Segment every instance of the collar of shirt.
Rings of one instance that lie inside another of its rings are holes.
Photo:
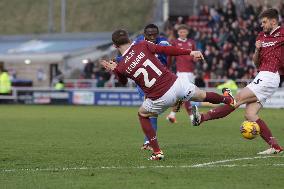
[[[178,38],[179,41],[186,42],[187,40],[188,39],[184,39]]]
[[[134,44],[135,43],[131,43],[131,44],[122,55],[123,56],[127,53]]]
[[[276,30],[280,28],[280,26],[277,27],[273,30],[271,31],[269,35],[272,35]]]

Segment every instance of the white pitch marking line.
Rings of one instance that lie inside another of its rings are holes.
[[[155,169],[162,168],[202,168],[207,167],[211,168],[226,167],[255,167],[260,165],[250,164],[245,165],[229,164],[221,164],[223,163],[239,161],[248,160],[260,159],[275,158],[283,158],[284,156],[257,156],[255,157],[248,157],[233,159],[222,160],[209,162],[205,163],[190,165],[182,165],[176,166],[172,165],[160,166],[147,166],[127,167],[106,166],[98,167],[73,167],[67,168],[69,167],[57,168],[34,168],[10,169],[0,169],[0,172],[7,172],[28,171],[34,172],[39,171],[51,171],[55,172],[59,171],[80,170],[90,170],[111,169],[138,169],[157,168]],[[279,163],[275,164],[262,164],[262,166],[284,166],[284,162],[283,164]]]
[[[214,161],[206,163],[197,164],[190,166],[193,167],[201,167],[217,164],[230,162],[239,161],[246,160],[261,159],[273,158],[280,157],[284,157],[284,156],[258,156],[254,157],[248,157],[233,159],[222,160],[218,161]]]

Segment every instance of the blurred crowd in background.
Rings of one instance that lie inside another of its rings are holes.
[[[187,17],[177,17],[174,21],[169,20],[166,24],[165,22],[164,31],[161,35],[165,35],[168,39],[169,42],[177,37],[176,29],[182,24],[187,24],[189,28],[189,38],[195,40],[198,49],[202,51],[207,62],[200,62],[196,64],[195,74],[196,76],[196,85],[203,88],[205,85],[204,81],[211,79],[229,79],[233,80],[240,79],[252,79],[257,74],[257,70],[252,61],[252,57],[254,53],[256,37],[261,30],[260,23],[258,17],[259,13],[269,7],[263,6],[262,5],[256,6],[249,4],[245,4],[245,9],[242,13],[238,13],[235,5],[233,1],[229,0],[225,6],[217,5],[209,7],[208,5],[201,6],[198,15],[194,15]],[[85,66],[84,77],[87,79],[97,79],[97,87],[107,87],[112,85],[117,82],[109,81],[115,79],[110,74],[104,71],[104,69],[99,66],[98,62],[91,62]],[[283,25],[284,21],[284,3],[282,3],[277,7],[281,16],[280,20]]]

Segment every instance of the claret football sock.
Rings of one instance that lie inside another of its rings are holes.
[[[260,134],[261,136],[266,142],[267,143],[272,147],[276,149],[281,149],[281,148],[278,144],[276,140],[272,135],[271,131],[270,130],[266,124],[263,120],[259,118],[256,122],[259,126],[260,128]]]
[[[278,143],[275,137],[271,137],[269,143],[269,145],[273,148],[277,150],[283,150],[283,149]]]
[[[227,96],[220,95],[214,92],[206,92],[206,99],[205,97],[204,102],[209,102],[215,104],[225,103],[226,104],[230,104],[231,100],[231,97]]]
[[[201,115],[201,123],[205,121],[217,119],[222,118],[228,115],[235,110],[231,106],[226,104],[227,105],[220,106],[216,108],[212,109],[206,113],[202,114]]]
[[[159,152],[160,150],[157,139],[155,130],[154,130],[152,126],[149,118],[148,117],[144,117],[142,116],[138,113],[140,123],[143,131],[145,135],[149,140],[150,144],[153,149],[154,152]]]
[[[157,119],[159,118],[155,117],[151,117],[149,118],[153,129],[155,130],[156,133],[157,131]],[[148,142],[149,142],[149,141],[146,135],[144,139],[144,144]]]
[[[260,129],[260,134],[263,139],[269,144],[270,139],[272,136],[272,134],[270,130],[267,126],[265,122],[259,118],[260,119],[256,120],[256,123],[259,125]]]

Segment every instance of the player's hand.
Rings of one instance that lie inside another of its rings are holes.
[[[113,61],[100,60],[100,64],[108,71],[113,71],[117,66],[117,64]]]
[[[261,41],[259,40],[255,42],[256,49],[259,50],[261,47]]]
[[[199,51],[191,51],[190,56],[193,56],[194,59],[199,60],[204,59],[204,58],[201,52]]]

